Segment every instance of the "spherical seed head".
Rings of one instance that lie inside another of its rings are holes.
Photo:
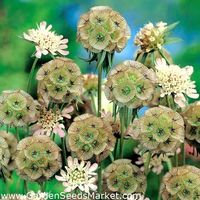
[[[170,198],[171,199],[179,199],[183,200],[188,199],[192,199],[196,200],[200,198],[199,182],[200,174],[200,169],[197,168],[193,166],[187,166],[177,167],[172,169],[164,176],[163,181],[161,187],[161,192],[160,190],[163,199],[166,200]]]
[[[9,176],[11,171],[15,168],[15,163],[14,161],[16,154],[17,140],[14,135],[5,131],[0,131],[0,169],[4,174],[5,176]]]
[[[27,179],[32,181],[47,180],[51,177],[61,168],[62,164],[61,158],[60,149],[53,141],[51,141],[49,137],[45,136],[31,136],[33,137],[28,137],[20,141],[17,147],[17,151],[16,162],[18,172],[22,178]]]
[[[131,163],[131,160],[125,159],[118,159],[120,160],[116,160],[106,168],[104,174],[104,178],[106,181],[108,189],[113,192],[126,193],[130,194],[131,193],[136,193],[141,192],[139,193],[144,193],[146,189],[146,180],[145,175],[141,172],[139,168]]]
[[[130,37],[130,29],[126,21],[118,12],[114,11],[109,7],[102,6],[98,6],[97,7],[93,7],[90,11],[82,15],[78,23],[77,34],[77,40],[88,50],[93,53],[98,53],[102,51],[107,51],[105,52],[111,53],[115,51],[120,52],[125,46],[127,42]]]
[[[163,152],[168,153],[174,152],[180,145],[184,140],[184,123],[182,117],[176,112],[171,109],[166,107],[160,106],[161,107],[156,107],[148,109],[146,112],[143,117],[140,118],[135,120],[134,121],[129,127],[127,131],[127,134],[131,135],[134,139],[139,140],[143,146],[149,150],[154,151],[159,151]]]
[[[121,105],[125,105],[131,108],[136,108],[142,105],[145,100],[151,99],[154,91],[154,84],[156,80],[155,73],[151,70],[150,70],[140,63],[139,62],[127,60],[120,64],[119,64],[109,73],[107,82],[105,84],[105,94],[108,100],[110,100],[116,102],[119,106]]]
[[[108,137],[112,134],[112,130],[111,126],[107,123],[105,123],[102,119],[90,114],[84,114],[75,118],[74,121],[69,128],[67,141],[69,144],[70,149],[77,154],[78,158],[83,160],[87,160],[102,153],[107,147],[108,145],[107,140],[108,142]]]
[[[24,126],[34,122],[37,120],[38,111],[37,110],[38,103],[28,94],[25,92],[21,90],[14,90],[12,91],[3,91],[3,92],[0,98],[0,121],[4,124],[13,126],[18,127]]]
[[[39,83],[38,86],[38,92],[39,98],[48,103],[49,101],[59,103],[65,102],[69,103],[73,100],[75,100],[79,97],[82,92],[83,78],[80,71],[79,67],[71,60],[66,58],[57,58],[43,65],[39,70],[36,76],[37,79]]]

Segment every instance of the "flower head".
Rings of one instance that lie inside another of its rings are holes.
[[[200,143],[200,101],[198,101],[196,102],[191,104],[186,107],[182,114],[183,117],[185,121],[186,127],[186,138],[190,141],[197,141],[195,142]]]
[[[127,134],[131,135],[134,139],[139,140],[144,147],[149,150],[156,152],[156,151],[160,152],[169,153],[174,152],[180,145],[180,144],[184,142],[184,123],[182,117],[176,112],[169,108],[160,106],[161,107],[156,107],[148,109],[146,112],[143,117],[134,120],[134,122],[128,127]]]
[[[168,26],[167,23],[161,21],[161,22],[156,23],[156,25],[155,25],[152,23],[151,22],[147,24],[142,28],[140,30],[137,34],[134,42],[136,46],[139,46],[141,51],[144,52],[149,52],[153,50],[161,49],[164,44],[167,43],[167,36],[169,35],[169,31],[173,28],[171,27],[175,27],[177,23],[175,23],[171,25]]]
[[[48,110],[44,107],[43,106],[40,110],[40,115],[36,124],[33,125],[32,130],[34,135],[45,135],[50,136],[52,132],[53,133],[54,133],[60,136],[60,137],[64,137],[65,136],[64,127],[65,129],[63,122],[62,122],[64,118],[71,119],[71,115],[70,114],[74,109],[71,105],[70,107],[64,108],[63,111],[50,109],[51,110]]]
[[[68,39],[63,39],[63,37],[62,35],[58,35],[53,31],[51,31],[52,25],[48,25],[47,27],[47,23],[44,21],[43,20],[37,28],[38,29],[30,29],[29,28],[28,33],[23,33],[23,37],[24,39],[34,43],[35,45],[36,51],[35,55],[37,58],[41,58],[42,54],[45,55],[46,55],[49,53],[53,55],[57,55],[58,53],[62,55],[68,55],[69,52],[65,50],[67,47]]]
[[[78,158],[82,160],[87,160],[93,157],[93,156],[97,156],[104,152],[109,144],[108,142],[109,138],[109,137],[112,133],[112,129],[109,123],[106,122],[102,120],[102,119],[90,114],[84,114],[75,118],[73,123],[69,126],[68,132],[67,143],[69,143],[69,147],[71,151],[75,152]]]
[[[185,199],[199,200],[200,196],[199,180],[200,178],[200,169],[197,168],[193,166],[183,166],[181,167],[177,167],[173,168],[164,176],[163,181],[161,187],[161,193],[163,200],[174,199],[186,200]]]
[[[108,189],[113,192],[126,193],[126,194],[139,193],[144,193],[146,189],[146,179],[144,173],[136,166],[131,163],[131,160],[125,159],[118,159],[120,160],[116,160],[106,168],[104,173],[104,177],[106,181]]]
[[[94,191],[98,190],[97,189],[97,187],[95,183],[96,181],[96,177],[97,173],[95,171],[97,170],[98,166],[96,163],[92,164],[88,161],[88,162],[81,161],[81,163],[79,163],[77,158],[73,159],[72,157],[69,157],[67,158],[68,166],[65,166],[66,171],[62,170],[61,171],[61,176],[56,176],[56,179],[59,181],[63,182],[63,184],[65,188],[64,192],[69,192],[73,191],[77,188],[84,192],[89,193],[90,191],[90,189]]]
[[[98,6],[97,7],[93,7],[90,11],[82,15],[79,21],[78,26],[77,40],[81,42],[83,46],[91,52],[96,53],[98,53],[102,51],[102,50],[111,53],[115,51],[120,52],[125,46],[127,42],[127,41],[130,37],[130,30],[125,19],[117,12],[112,10],[110,7],[104,6]]]
[[[105,84],[105,94],[108,100],[114,101],[119,105],[125,105],[131,108],[136,108],[142,105],[144,101],[151,99],[154,91],[154,84],[156,80],[155,73],[151,70],[147,68],[139,62],[133,61],[127,60],[129,61],[124,61],[123,63],[119,64],[112,70],[110,72],[108,76],[107,82]]]
[[[40,98],[48,104],[49,101],[59,103],[67,102],[68,103],[78,98],[82,92],[83,78],[80,71],[79,67],[70,59],[64,58],[57,58],[53,60],[49,62],[48,62],[41,67],[37,73],[36,77],[39,83],[38,86],[38,93]]]
[[[0,170],[6,177],[10,175],[10,171],[14,169],[14,161],[16,154],[17,144],[17,140],[14,135],[5,131],[0,131]]]
[[[51,141],[49,137],[40,135],[36,136],[28,137],[20,141],[17,147],[17,151],[16,162],[18,172],[22,178],[27,179],[33,181],[40,181],[47,180],[51,177],[61,168],[62,164],[61,158],[60,149],[57,145],[57,144],[52,141]]]
[[[86,92],[90,93],[94,91],[95,92],[97,91],[98,83],[98,76],[93,74],[85,74],[84,77],[84,82],[83,86],[86,91]]]
[[[37,108],[38,104],[30,95],[25,92],[21,90],[15,90],[11,91],[4,91],[0,97],[0,120],[3,124],[15,126],[17,127],[24,126],[31,123],[35,122],[37,119],[37,113],[38,115]]]
[[[181,68],[177,65],[172,64],[168,66],[165,60],[166,59],[157,59],[156,61],[156,65],[155,65],[158,82],[161,88],[161,97],[163,97],[166,95],[174,95],[174,100],[180,107],[184,107],[186,104],[186,100],[185,95],[186,95],[191,98],[195,99],[199,97],[195,88],[195,82],[190,80],[193,72],[193,67],[191,66],[187,66],[183,68]]]

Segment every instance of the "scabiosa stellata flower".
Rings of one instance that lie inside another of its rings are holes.
[[[0,131],[0,170],[3,174],[3,175],[7,177],[10,176],[10,170],[11,172],[14,168],[14,160],[16,155],[17,145],[17,140],[14,135],[5,131]]]
[[[93,53],[100,53],[101,51],[105,51],[109,53],[111,53],[115,51],[120,52],[125,46],[127,42],[130,37],[130,30],[125,19],[117,12],[112,10],[110,7],[104,6],[98,6],[97,7],[93,7],[90,11],[82,15],[80,19],[78,24],[77,39],[87,50]]]
[[[87,160],[93,157],[94,155],[97,156],[105,150],[108,144],[108,140],[109,136],[112,134],[112,129],[109,123],[106,122],[102,120],[102,119],[90,114],[84,114],[75,118],[73,123],[69,126],[68,133],[67,142],[71,151],[75,152],[78,158],[82,160]]]
[[[40,135],[36,136],[28,137],[20,141],[17,147],[17,151],[16,162],[18,172],[21,177],[32,181],[38,181],[38,182],[42,181],[47,180],[51,177],[58,171],[59,171],[62,166],[62,164],[60,150],[56,143],[55,143],[47,136],[43,136]]]
[[[168,38],[169,32],[178,24],[176,23],[172,24],[168,26],[167,23],[161,21],[161,22],[156,23],[156,25],[155,25],[152,23],[151,22],[147,24],[142,28],[140,30],[137,34],[134,41],[135,45],[140,47],[140,51],[149,53],[147,52],[153,51],[159,49],[161,49],[164,44],[169,42],[170,38]]]
[[[43,99],[43,101],[47,102],[47,104],[50,100],[52,102],[61,103],[65,102],[69,103],[73,100],[77,100],[82,92],[83,78],[80,71],[79,67],[70,59],[64,58],[57,58],[53,60],[49,62],[48,62],[41,67],[37,73],[36,78],[38,81],[38,93],[39,97]]]
[[[23,38],[26,40],[31,42],[35,44],[35,46],[36,50],[35,55],[37,58],[41,58],[42,55],[46,55],[50,53],[50,54],[55,55],[59,54],[63,55],[67,55],[70,53],[66,50],[65,50],[67,47],[68,39],[63,39],[63,37],[62,35],[58,35],[53,31],[51,31],[52,25],[48,25],[47,27],[47,23],[44,21],[43,20],[37,28],[38,29],[29,29],[27,33],[23,33]]]
[[[90,161],[87,162],[81,161],[80,164],[77,158],[73,159],[72,157],[68,157],[67,160],[68,166],[65,166],[66,171],[62,170],[61,171],[61,176],[56,176],[56,179],[59,181],[63,182],[63,186],[65,187],[65,192],[69,192],[73,191],[77,188],[84,192],[89,193],[90,191],[91,190],[96,191],[97,189],[96,183],[96,178],[97,174],[95,171],[97,170],[98,166],[96,163],[92,164],[91,165]]]
[[[4,124],[13,126],[18,127],[24,126],[34,122],[37,120],[37,108],[38,104],[30,95],[25,92],[21,90],[13,90],[9,91],[3,91],[2,95],[0,97],[0,121]]]
[[[191,80],[191,76],[193,72],[193,67],[191,66],[187,66],[183,68],[182,68],[177,65],[172,64],[168,65],[165,60],[166,59],[158,59],[157,58],[155,67],[156,71],[156,75],[158,80],[158,83],[161,88],[161,97],[163,97],[167,95],[173,95],[175,103],[179,105],[177,106],[183,107],[186,105],[187,101],[185,97],[186,96],[190,97],[195,99],[199,97],[199,95],[196,90],[195,87],[195,82]]]
[[[200,198],[200,190],[199,185],[200,173],[200,169],[197,168],[193,166],[186,166],[172,168],[164,177],[163,180],[161,187],[161,193],[163,200],[175,199],[186,200],[186,199],[199,200]]]
[[[200,150],[199,144],[200,142],[200,101],[198,101],[196,102],[191,104],[186,107],[185,109],[182,113],[182,115],[185,121],[186,129],[186,138],[188,143],[194,147],[196,147],[192,149],[196,150],[194,149],[196,148],[197,153],[197,157]]]
[[[84,80],[83,86],[85,91],[85,92],[90,93],[97,92],[98,86],[98,76],[94,74],[85,74],[84,76],[83,74]]]
[[[32,130],[34,135],[45,135],[50,136],[53,132],[61,137],[63,137],[65,136],[63,120],[64,118],[71,119],[71,117],[70,113],[74,110],[73,106],[69,106],[71,107],[64,108],[61,112],[59,109],[49,109],[49,110],[45,107],[41,107],[40,112],[37,123],[32,126]]]
[[[131,135],[134,139],[139,140],[142,145],[143,146],[147,149],[155,152],[157,151],[161,153],[161,152],[170,153],[175,151],[180,145],[180,144],[184,142],[184,123],[182,118],[181,115],[171,109],[166,107],[160,106],[161,107],[157,107],[151,108],[145,112],[144,116],[138,119],[135,119],[132,124],[128,127],[127,134]]]
[[[104,177],[107,184],[108,189],[113,192],[126,193],[126,194],[137,193],[144,193],[146,189],[146,178],[143,172],[136,166],[131,163],[131,160],[125,159],[118,159],[120,160],[116,160],[105,169],[104,173]]]
[[[108,76],[107,82],[105,84],[105,88],[104,88],[107,99],[112,101],[116,103],[120,106],[126,105],[128,107],[132,108],[136,108],[142,105],[144,101],[151,99],[154,91],[154,84],[156,80],[155,73],[151,70],[147,68],[142,64],[138,62],[129,60],[127,60],[122,63],[117,65],[113,70],[111,70]]]

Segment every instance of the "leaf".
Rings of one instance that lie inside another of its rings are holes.
[[[105,59],[106,55],[106,51],[102,51],[104,52],[97,54],[98,64],[97,62],[97,67],[98,69],[100,65],[101,66]]]
[[[167,37],[169,38],[165,38],[165,44],[168,44],[180,42],[182,41],[182,39],[177,37]]]
[[[179,21],[174,23],[173,23],[167,26],[167,29],[166,27],[165,32],[169,32],[175,28],[179,23]]]

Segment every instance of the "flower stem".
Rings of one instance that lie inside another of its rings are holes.
[[[166,57],[163,53],[161,49],[158,49],[159,54],[165,59],[167,64],[170,65],[170,63]]]
[[[98,193],[101,194],[102,190],[102,162],[99,162],[98,173]]]
[[[166,162],[167,164],[168,171],[170,171],[172,168],[172,166],[173,168],[172,163],[170,159]]]
[[[178,154],[179,153],[175,152],[175,165],[177,168],[179,164],[178,161]]]
[[[63,162],[65,163],[63,163],[65,167],[67,165],[67,161],[66,148],[65,141],[65,137],[60,139],[62,140],[62,143],[63,157]]]
[[[41,182],[39,183],[41,192],[45,192],[45,182]]]
[[[111,162],[115,161],[114,160],[114,157],[112,153],[112,151],[109,155]]]
[[[30,93],[32,79],[33,79],[34,72],[38,59],[37,57],[36,57],[31,68],[31,72],[30,72],[28,81],[27,92]]]
[[[24,180],[24,192],[23,190],[24,194],[26,194],[28,193],[28,185],[26,180]]]
[[[120,119],[121,131],[120,146],[120,158],[123,158],[123,154],[124,144],[124,138],[125,124],[125,108],[124,106],[121,110],[120,115]]]
[[[185,163],[185,144],[183,142],[181,146],[182,158],[182,164],[184,167]]]
[[[148,152],[147,159],[145,163],[144,164],[146,177],[148,175],[149,171],[149,167],[151,159],[151,154],[152,153]]]
[[[95,115],[96,115],[97,112],[95,103],[94,94],[92,93],[90,93],[90,96],[92,105],[92,109]]]
[[[17,127],[15,127],[15,131],[16,135],[18,141],[20,141],[20,139],[19,132]]]
[[[97,116],[100,117],[101,115],[101,105],[102,107],[101,102],[102,104],[101,100],[102,96],[101,98],[102,88],[102,68],[103,68],[101,64],[98,68],[98,105]]]

